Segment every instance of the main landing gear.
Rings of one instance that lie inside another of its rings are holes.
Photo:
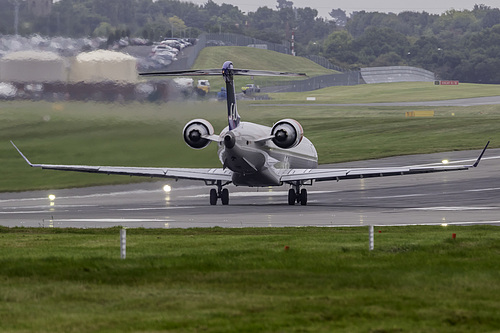
[[[293,184],[294,188],[290,188],[288,194],[288,204],[291,205],[295,205],[295,203],[299,203],[302,205],[307,205],[307,192],[306,188],[300,189],[300,183],[295,183],[297,184]]]
[[[212,185],[216,185],[218,189],[212,188],[210,191],[210,205],[216,205],[220,197],[222,205],[229,205],[229,190],[226,188],[222,188],[229,183],[222,184],[221,180],[216,182],[209,184]],[[304,188],[299,188],[304,184],[300,182],[292,184],[293,188],[290,188],[288,194],[288,205],[294,205],[299,203],[302,205],[307,205],[307,190]]]
[[[222,184],[219,180],[217,183],[217,189],[212,188],[210,191],[210,205],[217,205],[217,201],[220,197],[222,205],[228,205],[229,201],[229,193],[228,189],[224,188],[222,188],[223,186]]]

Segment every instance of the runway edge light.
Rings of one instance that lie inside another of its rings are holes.
[[[372,251],[374,248],[374,227],[373,225],[369,225],[369,251]]]

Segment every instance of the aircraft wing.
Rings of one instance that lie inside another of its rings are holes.
[[[219,168],[166,168],[144,167],[124,167],[102,166],[68,165],[40,164],[31,163],[28,159],[11,140],[12,144],[23,158],[31,167],[35,167],[45,169],[65,171],[71,171],[93,173],[97,173],[135,176],[154,177],[177,179],[184,179],[208,181],[215,181],[230,182],[232,178],[232,173],[230,170],[226,170]]]
[[[468,165],[445,165],[423,166],[388,167],[374,168],[367,168],[311,169],[286,169],[280,170],[281,182],[287,182],[308,181],[312,180],[317,181],[326,181],[348,179],[367,178],[415,174],[451,171],[466,170],[472,168],[477,167],[481,159],[489,144],[489,140],[474,164]]]

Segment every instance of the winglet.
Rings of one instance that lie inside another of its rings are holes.
[[[473,165],[473,167],[477,167],[478,166],[480,161],[484,154],[490,142],[489,140],[479,156],[476,161]]]
[[[20,150],[13,142],[14,141],[10,141],[11,143],[18,152],[28,164],[32,167],[36,166],[32,164],[28,159]]]

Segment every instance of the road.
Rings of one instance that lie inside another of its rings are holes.
[[[308,188],[309,201],[307,206],[288,206],[287,201],[287,187],[269,188],[240,188],[228,186],[231,193],[230,206],[210,206],[208,196],[209,188],[198,182],[166,181],[75,189],[0,194],[0,225],[12,227],[16,226],[35,227],[74,227],[78,228],[119,226],[156,228],[225,227],[341,226],[418,224],[465,223],[500,224],[500,149],[489,149],[478,168],[464,171],[417,175],[317,183]],[[439,162],[443,159],[468,164],[476,158],[480,151],[465,151],[420,155],[404,156],[332,165],[322,167],[353,167],[419,165]],[[162,189],[165,184],[171,184],[172,192],[166,193]],[[54,200],[49,199],[50,194],[56,195]]]

